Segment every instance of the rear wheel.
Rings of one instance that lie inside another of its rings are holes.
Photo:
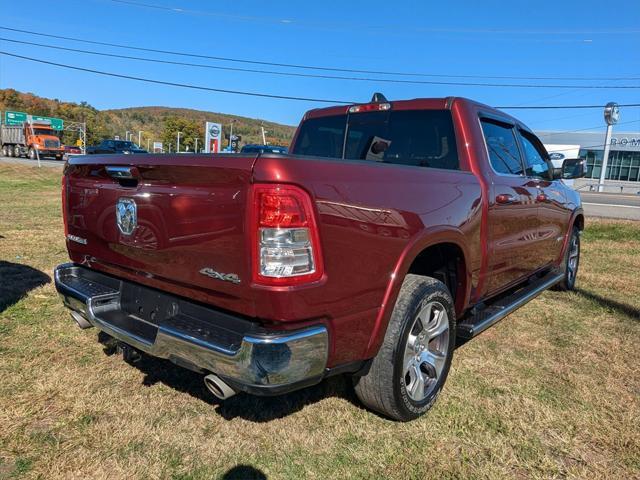
[[[37,154],[34,148],[32,146],[29,150],[28,155],[29,159],[33,160],[37,159]]]
[[[20,146],[16,145],[14,148],[14,156],[18,158],[21,157],[21,150]]]
[[[9,156],[8,153],[7,147],[6,146],[2,146],[2,151],[1,149],[2,156]]]
[[[452,298],[446,286],[436,279],[415,275],[406,275],[382,345],[367,374],[355,379],[355,390],[359,398],[367,407],[395,420],[408,421],[417,418],[431,408],[444,385],[451,363],[455,342],[455,316]]]
[[[14,150],[12,146],[8,146],[7,149],[7,156],[9,157],[13,157],[14,155]]]
[[[579,266],[580,256],[580,230],[574,225],[563,262],[564,278],[556,285],[556,289],[566,291],[574,290]]]

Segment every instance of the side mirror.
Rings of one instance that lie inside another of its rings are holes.
[[[578,159],[565,159],[562,166],[561,179],[572,179],[581,178],[586,175],[586,159],[576,158]]]

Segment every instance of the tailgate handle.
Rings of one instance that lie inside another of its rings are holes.
[[[115,179],[122,179],[129,180],[138,179],[139,175],[138,169],[136,167],[122,166],[106,166],[106,171],[108,175]]]

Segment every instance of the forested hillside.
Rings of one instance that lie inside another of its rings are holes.
[[[0,89],[0,111],[10,110],[26,112],[30,114],[63,118],[67,121],[83,121],[87,123],[88,144],[93,144],[105,138],[112,138],[117,135],[124,139],[126,131],[134,132],[134,138],[137,142],[138,131],[142,131],[142,146],[146,148],[148,141],[162,141],[167,146],[172,143],[175,145],[176,131],[182,131],[181,144],[183,148],[188,147],[193,150],[196,136],[202,144],[204,137],[204,123],[208,121],[221,123],[226,135],[232,120],[234,133],[242,136],[242,143],[262,143],[261,124],[265,127],[267,140],[271,144],[288,145],[294,132],[294,127],[256,119],[232,115],[181,108],[161,107],[137,107],[100,111],[86,102],[74,103],[40,97],[31,93],[25,93],[10,89]],[[66,132],[63,139],[66,143],[74,143],[73,134]]]

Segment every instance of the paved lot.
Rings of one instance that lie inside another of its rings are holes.
[[[636,220],[640,221],[640,195],[604,193],[582,192],[581,193],[585,214],[589,217],[604,217],[620,219]],[[37,161],[27,159],[3,157],[0,156],[0,162],[17,163],[27,165],[37,165]],[[41,161],[42,166],[51,167],[62,167],[65,162],[46,159]]]
[[[583,202],[583,206],[586,216],[606,217],[613,218],[635,220],[640,220],[640,195],[601,193],[595,193],[581,192],[581,197]]]
[[[20,158],[8,157],[0,156],[0,162],[10,163],[14,163],[26,165],[36,165],[38,164],[37,160],[32,160],[25,158]],[[41,165],[49,167],[60,167],[64,166],[64,161],[58,161],[49,158],[45,159],[41,159]]]

